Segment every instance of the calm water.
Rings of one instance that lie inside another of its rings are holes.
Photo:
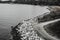
[[[0,37],[1,35],[0,40],[9,40],[8,39],[9,36],[8,35],[9,31],[7,31],[11,28],[9,27],[13,25],[14,26],[20,22],[21,20],[30,18],[34,17],[38,15],[40,15],[48,11],[46,8],[48,7],[44,6],[35,6],[29,5],[25,5],[19,4],[21,5],[13,4],[0,4]],[[4,35],[3,36],[3,34],[4,34]],[[6,35],[6,38],[5,37]],[[5,39],[4,39],[4,38],[5,38]]]

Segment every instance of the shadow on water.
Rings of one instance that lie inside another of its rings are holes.
[[[9,40],[10,37],[9,32],[8,30],[10,29],[5,29],[0,27],[0,40]]]

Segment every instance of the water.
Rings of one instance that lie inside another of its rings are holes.
[[[10,27],[13,25],[14,26],[18,24],[18,23],[24,19],[26,19],[34,17],[38,15],[44,14],[43,13],[48,11],[46,8],[48,7],[44,6],[46,7],[42,6],[44,7],[40,6],[28,5],[26,5],[22,4],[24,5],[20,4],[16,5],[18,4],[0,4],[0,33],[1,37],[0,35],[0,40],[8,40],[9,36],[9,34],[8,34],[10,30]],[[3,34],[4,34],[4,35],[3,36]]]

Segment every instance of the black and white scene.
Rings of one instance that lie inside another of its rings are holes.
[[[48,1],[50,0],[0,0],[0,40],[60,40],[60,6],[56,6],[60,4],[59,1],[60,0],[54,0],[56,1],[52,0]]]
[[[36,5],[60,5],[60,0],[0,0],[0,3],[5,3],[12,4],[10,3],[15,4],[25,4]]]

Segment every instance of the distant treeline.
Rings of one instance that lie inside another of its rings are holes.
[[[60,0],[4,0],[6,1],[0,0],[0,3],[13,3],[22,4],[26,4],[37,5],[60,5]]]

